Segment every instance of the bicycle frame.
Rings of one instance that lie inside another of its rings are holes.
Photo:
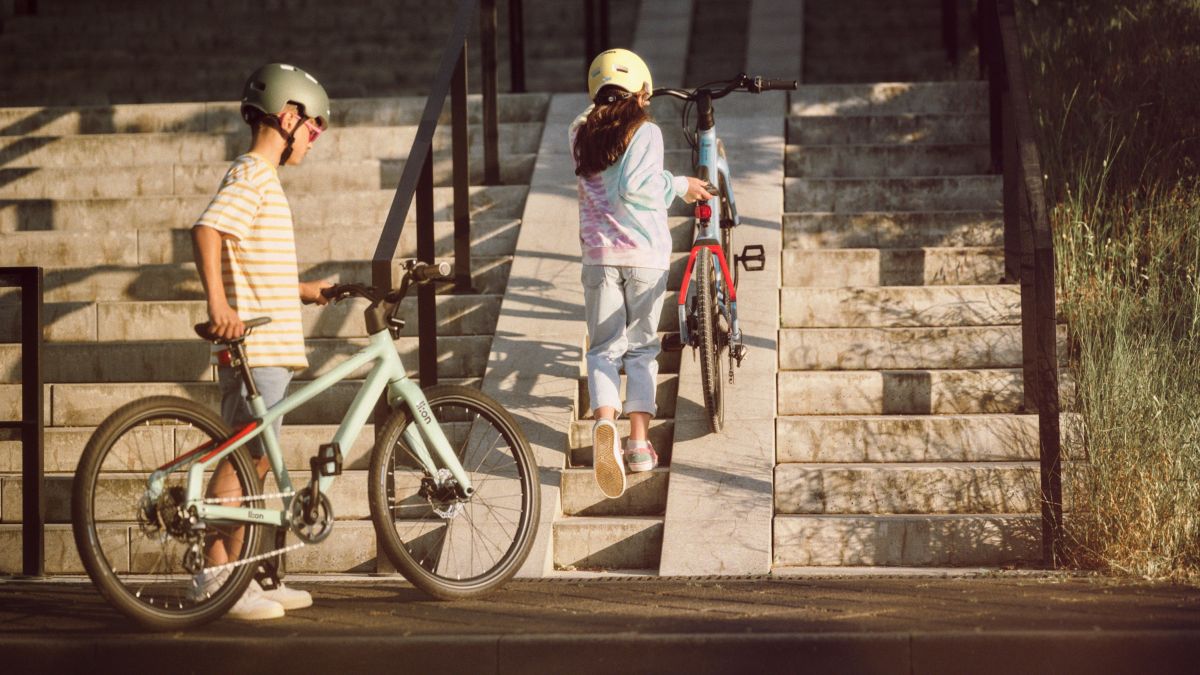
[[[712,254],[718,264],[714,266],[718,291],[716,299],[718,307],[729,323],[731,330],[731,341],[736,344],[741,342],[741,334],[737,311],[736,290],[733,284],[727,256],[720,242],[720,224],[723,218],[721,200],[718,193],[707,204],[711,210],[711,216],[706,219],[697,218],[696,233],[685,270],[678,297],[678,311],[680,331],[680,341],[684,344],[692,344],[687,319],[687,301],[696,294],[690,283],[697,255]],[[724,187],[731,208],[733,225],[739,224],[731,176],[727,161],[718,151],[718,142],[715,124],[710,128],[699,130],[697,171],[701,179],[708,180],[713,176],[717,177],[717,185]]]
[[[332,439],[341,448],[352,447],[373,411],[376,402],[386,389],[389,406],[394,408],[402,402],[409,406],[415,423],[405,429],[404,438],[427,473],[440,482],[436,457],[467,495],[472,492],[471,482],[439,424],[429,410],[427,401],[418,384],[409,378],[387,330],[370,335],[369,344],[349,359],[268,409],[258,394],[249,398],[249,405],[256,418],[222,442],[211,441],[188,452],[151,473],[147,493],[152,500],[161,494],[165,475],[189,464],[186,503],[203,520],[263,523],[278,526],[289,526],[292,484],[273,425],[274,421],[304,404],[369,363],[375,362]],[[283,498],[283,509],[237,507],[203,503],[202,484],[204,474],[232,452],[261,436],[271,469]],[[325,492],[332,484],[335,476],[322,473],[318,479],[320,492]]]

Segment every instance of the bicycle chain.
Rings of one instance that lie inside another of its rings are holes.
[[[215,573],[234,568],[247,564],[252,563],[289,552],[305,546],[305,542],[299,542],[295,544],[237,561],[223,564],[218,566],[205,568],[205,571]]]
[[[200,501],[206,504],[216,504],[253,500],[291,497],[295,495],[295,491],[258,495],[252,495],[248,497],[244,495],[232,497],[218,498],[205,498]]]

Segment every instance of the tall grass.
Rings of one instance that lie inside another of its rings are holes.
[[[1017,4],[1052,211],[1062,312],[1069,325],[1072,347],[1068,364],[1075,374],[1084,448],[1074,448],[1072,467],[1065,478],[1074,507],[1067,523],[1070,551],[1077,565],[1148,577],[1200,578],[1200,0],[1025,0]]]

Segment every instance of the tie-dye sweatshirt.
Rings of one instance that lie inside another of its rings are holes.
[[[617,162],[596,175],[578,178],[580,237],[584,265],[608,265],[668,269],[672,244],[667,224],[667,209],[676,197],[683,197],[688,191],[687,177],[674,176],[663,168],[664,144],[660,128],[652,122],[644,122],[634,134],[626,150]],[[586,111],[570,126],[569,141],[573,151],[576,130],[586,119]]]

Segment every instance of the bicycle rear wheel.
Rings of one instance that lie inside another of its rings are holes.
[[[380,547],[410,582],[436,598],[453,599],[476,597],[498,588],[515,574],[530,550],[538,523],[540,499],[538,472],[528,443],[515,421],[496,402],[473,388],[443,384],[426,390],[430,412],[442,428],[477,491],[469,498],[459,499],[449,490],[439,489],[414,456],[402,434],[412,421],[407,406],[394,411],[384,426],[371,459],[369,501]]]
[[[231,433],[220,417],[194,401],[162,395],[132,402],[115,411],[95,431],[84,450],[72,486],[72,516],[74,539],[85,569],[103,596],[119,611],[143,626],[155,630],[180,630],[219,618],[238,600],[250,581],[254,566],[235,563],[257,553],[266,526],[209,522],[197,528],[184,502],[190,461],[166,476],[162,491],[154,500],[147,495],[149,474],[188,450],[221,442]],[[213,471],[204,477],[204,494],[225,500],[224,505],[252,506],[261,502],[258,476],[244,448],[229,454],[216,484]]]
[[[724,420],[724,401],[723,390],[727,372],[722,353],[728,346],[727,332],[722,329],[722,319],[717,301],[718,286],[715,255],[704,249],[696,258],[695,267],[697,326],[697,334],[700,352],[701,376],[706,414],[710,430],[715,433],[722,429]]]

